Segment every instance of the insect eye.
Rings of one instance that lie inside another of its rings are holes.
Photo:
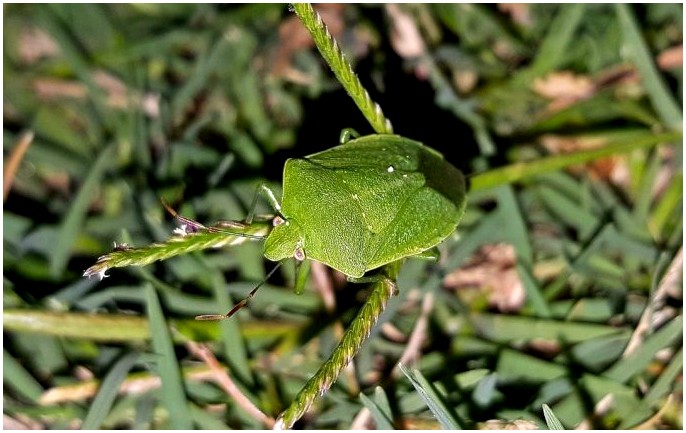
[[[294,257],[297,261],[301,261],[305,260],[306,256],[305,252],[302,246],[303,245],[298,244],[294,252]]]

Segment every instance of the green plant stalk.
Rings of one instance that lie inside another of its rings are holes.
[[[127,314],[99,314],[68,312],[60,312],[26,309],[9,309],[3,311],[3,329],[7,332],[26,333],[84,340],[110,342],[132,342],[145,341],[151,339],[148,319]],[[275,338],[288,339],[298,335],[303,331],[299,325],[266,321],[251,321],[241,324],[241,336],[246,339]],[[182,344],[187,342],[189,333],[202,333],[202,337],[212,341],[219,341],[219,323],[199,322],[192,319],[170,320],[170,326],[177,331],[172,334],[175,343]]]
[[[367,338],[384,309],[388,300],[396,293],[395,281],[403,261],[398,261],[386,266],[383,270],[385,277],[373,283],[373,290],[356,317],[346,330],[345,334],[326,362],[322,366],[300,391],[288,409],[282,413],[275,424],[275,428],[291,428],[296,421],[305,413],[317,398],[324,395],[336,380],[341,372],[358,352],[361,346]]]
[[[641,33],[640,28],[630,6],[623,4],[614,4],[622,28],[624,44],[627,49],[629,56],[639,71],[648,96],[652,103],[655,110],[666,125],[672,130],[679,131],[683,130],[683,114],[678,104],[655,65],[649,49]]]
[[[136,248],[125,246],[115,246],[115,251],[99,257],[96,263],[84,272],[83,277],[99,275],[100,279],[107,277],[106,271],[111,268],[131,266],[144,266],[160,260],[165,260],[179,255],[210,248],[218,248],[228,245],[238,245],[254,238],[230,234],[219,229],[215,230],[211,227],[202,231],[175,236],[162,243],[155,243],[144,247]],[[270,221],[255,221],[239,230],[241,235],[264,237],[270,233],[272,226]]]
[[[319,51],[332,70],[338,80],[361,111],[375,131],[380,134],[392,134],[393,130],[391,123],[384,115],[379,105],[373,102],[371,98],[352,69],[337,43],[333,38],[319,15],[309,3],[293,3],[293,8],[303,24],[310,33]]]
[[[318,397],[323,396],[337,379],[340,373],[357,353],[369,334],[383,311],[388,300],[395,294],[396,288],[395,282],[402,260],[381,268],[385,277],[374,283],[373,291],[356,317],[347,329],[340,342],[329,358],[299,392],[289,408],[283,412],[277,421],[275,428],[290,428],[309,408]],[[375,131],[380,134],[393,134],[391,122],[386,119],[379,105],[373,102],[361,83],[320,17],[309,3],[293,4],[294,10],[311,35],[319,51],[332,70],[338,80],[356,104]]]

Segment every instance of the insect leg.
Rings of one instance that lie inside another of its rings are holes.
[[[282,265],[283,261],[277,264],[256,287],[243,299],[236,304],[230,311],[225,314],[211,314],[199,315],[195,317],[195,320],[206,321],[211,321],[228,319],[241,309],[247,306],[249,300],[253,297],[260,287],[266,283],[271,276],[275,273],[278,268]]]
[[[174,233],[184,235],[195,233],[201,231],[205,232],[223,233],[240,237],[255,239],[265,239],[265,236],[245,233],[238,231],[234,232],[226,229],[245,230],[248,225],[242,222],[223,220],[218,222],[212,226],[208,227],[196,221],[178,214],[163,198],[161,201],[166,210],[176,219],[181,228],[174,229]]]
[[[341,132],[339,138],[339,144],[345,144],[352,139],[357,138],[361,135],[358,132],[352,128],[344,128]]]
[[[264,184],[261,184],[257,189],[254,196],[251,206],[250,210],[245,220],[245,224],[251,224],[253,219],[258,199],[261,193],[265,197],[277,214],[281,215],[281,207],[274,194],[272,190]]]
[[[295,260],[296,266],[296,277],[294,290],[295,294],[302,294],[309,275],[309,271],[311,266],[311,260]]]
[[[184,231],[196,232],[202,230],[208,230],[208,228],[198,222],[180,215],[163,199],[161,199],[162,204],[165,208],[179,223],[183,228]]]

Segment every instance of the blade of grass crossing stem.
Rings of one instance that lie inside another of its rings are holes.
[[[59,51],[64,57],[69,68],[88,88],[88,93],[94,102],[93,106],[93,113],[97,118],[98,122],[94,126],[98,128],[95,136],[102,137],[102,124],[106,124],[108,120],[104,91],[95,83],[87,55],[76,40],[77,36],[72,27],[73,22],[61,18],[58,8],[74,8],[76,5],[59,5],[51,4],[46,7],[37,8],[37,20],[43,29],[47,30],[59,47]],[[86,19],[82,8],[79,14],[79,19]],[[110,127],[114,125],[106,125]]]
[[[652,192],[654,189],[656,178],[661,168],[661,157],[658,152],[654,152],[647,157],[637,193],[633,211],[634,216],[637,222],[642,223],[647,220],[652,207],[654,203],[654,198]]]
[[[657,352],[681,340],[683,333],[683,316],[677,316],[666,325],[647,338],[638,350],[615,364],[602,375],[623,383],[635,375],[647,368],[654,358]]]
[[[548,429],[555,430],[564,430],[565,428],[555,415],[552,410],[548,405],[544,404],[542,406],[544,416]]]
[[[376,424],[376,429],[385,430],[390,430],[394,429],[392,418],[392,414],[388,405],[388,401],[384,393],[382,388],[377,387],[375,393],[375,401],[371,399],[362,393],[359,394],[360,400],[370,412]],[[385,404],[378,402],[378,398],[379,389],[384,398],[386,398]]]
[[[135,363],[139,354],[135,352],[126,355],[115,363],[111,370],[107,374],[100,386],[98,392],[89,409],[86,417],[80,429],[84,430],[99,429],[107,416],[117,395],[120,386]]]
[[[24,397],[34,402],[38,401],[44,390],[40,384],[16,359],[12,357],[10,353],[3,349],[3,382],[5,386],[11,388]]]
[[[228,425],[218,419],[218,417],[208,414],[207,410],[195,404],[191,404],[190,407],[191,414],[195,423],[198,427],[198,429],[205,430],[223,431],[232,429]]]
[[[648,224],[651,230],[651,234],[659,241],[663,240],[665,236],[664,230],[670,220],[674,218],[681,217],[681,210],[683,199],[683,173],[675,173],[668,186],[657,204],[655,204],[649,218]]]
[[[623,35],[624,45],[628,49],[628,53],[639,71],[642,81],[654,108],[668,127],[679,132],[683,128],[682,121],[683,114],[677,102],[673,97],[667,85],[658,71],[654,64],[652,56],[642,36],[630,6],[625,4],[614,4],[618,16]]]
[[[656,406],[659,404],[659,400],[665,397],[674,390],[677,385],[677,377],[683,372],[683,350],[681,347],[675,354],[667,368],[663,371],[645,396],[644,401],[652,405]]]
[[[681,141],[683,135],[679,132],[658,134],[648,132],[640,136],[636,135],[630,140],[623,139],[612,141],[600,148],[541,158],[525,162],[516,163],[483,172],[470,177],[470,192],[492,188],[500,185],[513,183],[542,173],[554,171],[573,165],[582,163],[612,155],[624,153],[643,148],[648,148],[663,143]]]
[[[193,429],[190,412],[186,398],[182,378],[165,318],[155,291],[151,284],[146,284],[145,289],[147,301],[147,311],[150,323],[150,328],[153,349],[158,358],[157,368],[161,381],[161,399],[169,414],[169,418],[172,429],[181,429],[186,430]]]
[[[435,387],[429,382],[424,377],[418,370],[414,369],[410,372],[404,365],[399,364],[400,369],[410,381],[422,399],[426,404],[444,429],[453,430],[461,430],[463,424],[448,406],[443,397]]]
[[[152,393],[147,393],[138,397],[135,406],[135,416],[131,430],[143,430],[150,429],[154,419],[154,413],[157,402],[156,396]]]
[[[114,144],[110,144],[100,154],[86,178],[61,224],[58,232],[50,262],[50,267],[51,275],[58,277],[63,270],[68,260],[70,250],[78,235],[79,231],[83,229],[83,224],[88,207],[95,191],[98,187],[106,169],[112,165],[115,147]]]
[[[549,30],[538,51],[538,53],[530,69],[526,71],[524,75],[527,76],[527,80],[543,75],[555,69],[564,61],[567,51],[567,47],[573,39],[574,34],[584,14],[585,5],[581,4],[563,4],[550,25]]]
[[[517,199],[511,186],[502,186],[495,191],[495,195],[498,203],[498,212],[501,218],[502,226],[506,230],[505,234],[517,252],[517,258],[519,262],[529,266],[533,266],[533,250],[529,238],[525,220],[520,209]]]

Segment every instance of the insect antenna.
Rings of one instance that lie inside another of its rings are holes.
[[[273,275],[276,270],[280,268],[284,261],[282,261],[277,263],[277,264],[256,287],[243,299],[236,304],[228,313],[224,314],[213,314],[199,315],[195,317],[195,320],[207,321],[220,320],[228,319],[241,309],[247,306],[248,302],[255,294],[262,285],[267,282],[269,278]]]
[[[214,226],[208,227],[196,221],[178,214],[164,199],[161,199],[162,204],[165,208],[178,222],[181,227],[179,230],[185,234],[189,233],[195,233],[199,231],[204,231],[214,233],[221,233],[241,237],[264,240],[266,236],[250,234],[236,231],[227,230],[218,226],[223,225],[227,227],[231,227],[237,229],[245,228],[250,225],[235,221],[220,221]]]

